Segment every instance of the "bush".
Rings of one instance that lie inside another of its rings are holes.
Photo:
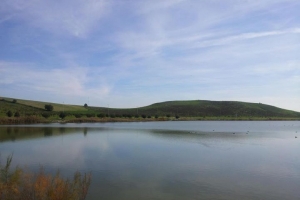
[[[180,118],[177,114],[176,117],[176,119],[179,119]]]
[[[9,110],[6,114],[8,117],[12,117],[13,113]]]
[[[95,114],[93,114],[89,113],[85,115],[89,118],[94,117],[95,117]]]
[[[155,119],[156,119],[160,116],[157,115],[155,115]]]
[[[147,115],[147,118],[151,118],[150,114],[148,117]]]
[[[53,106],[49,104],[46,104],[45,107],[46,110],[49,111],[53,111]]]
[[[84,106],[86,108],[89,106],[85,103]]]
[[[145,120],[146,116],[147,115],[142,114],[142,118],[144,118]]]
[[[139,118],[139,115],[135,115],[135,118]]]
[[[17,103],[17,101],[18,100],[14,99],[13,98],[12,103]]]
[[[81,118],[82,116],[82,114],[75,114],[74,116],[77,118]]]
[[[96,117],[100,118],[104,118],[106,116],[102,113],[96,115],[98,116]]]
[[[85,200],[90,185],[91,179],[91,175],[87,174],[81,175],[80,171],[75,173],[73,180],[63,179],[58,172],[55,176],[46,175],[42,167],[38,174],[24,173],[22,169],[18,167],[11,172],[10,167],[12,159],[12,156],[8,156],[5,167],[0,165],[0,199],[7,200],[53,200],[62,199],[66,200],[70,199],[75,200]]]
[[[50,116],[50,114],[48,113],[42,113],[42,116],[45,118],[49,118]]]
[[[170,116],[170,114],[168,114],[165,116],[169,118]]]
[[[59,115],[60,118],[63,119],[67,116],[66,115],[64,112],[61,112]]]
[[[15,111],[14,117],[20,117],[20,113],[17,111],[16,113]]]

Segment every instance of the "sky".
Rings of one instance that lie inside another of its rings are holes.
[[[294,0],[179,0],[30,0],[1,0],[0,5],[0,96],[58,103],[99,106],[119,108],[130,108],[144,106],[163,101],[186,100],[241,101],[267,104],[300,112],[300,0]]]

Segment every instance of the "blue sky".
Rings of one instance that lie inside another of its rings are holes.
[[[300,112],[300,0],[262,0],[258,1],[240,0],[142,0],[28,0],[24,1],[12,0],[0,0],[0,96],[82,105],[86,103],[96,106],[123,107],[123,108],[143,106],[162,101],[177,100],[229,100],[265,103]]]

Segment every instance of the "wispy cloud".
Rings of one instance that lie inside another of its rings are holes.
[[[46,1],[29,0],[24,2],[5,0],[0,3],[0,41],[3,47],[0,51],[0,85],[9,86],[11,90],[26,87],[28,92],[41,97],[47,93],[70,98],[75,97],[81,101],[88,96],[97,96],[94,101],[96,105],[107,105],[119,107],[141,106],[164,100],[183,99],[240,100],[276,99],[286,96],[286,108],[300,109],[300,107],[292,103],[288,103],[290,99],[300,98],[295,88],[298,88],[299,66],[298,56],[300,47],[299,39],[300,29],[299,13],[300,3],[296,0],[226,1],[214,0],[210,1],[172,0],[161,1],[157,0],[131,1],[82,0]],[[6,87],[0,87],[6,95],[13,95]]]
[[[45,1],[29,0],[25,2],[13,1],[5,0],[2,3],[10,13],[19,13],[14,15],[15,20],[20,20],[32,26],[57,34],[68,34],[77,37],[83,38],[87,37],[90,32],[97,28],[97,24],[109,10],[109,5],[108,1],[102,0],[88,0],[84,1],[80,0],[64,1]]]
[[[21,88],[25,88],[37,91],[37,92],[46,93],[58,96],[83,97],[87,97],[91,94],[102,97],[108,95],[110,91],[110,87],[106,83],[101,80],[93,79],[89,79],[88,74],[92,72],[85,68],[81,68],[79,67],[75,68],[55,69],[47,70],[41,69],[32,64],[17,63],[1,62],[0,65],[1,68],[0,83],[7,86],[14,85]],[[93,82],[93,87],[87,85],[91,82]],[[28,66],[25,69],[24,66]]]

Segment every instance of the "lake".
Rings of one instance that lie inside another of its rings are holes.
[[[70,176],[76,171],[92,173],[92,181],[87,200],[119,200],[140,199],[147,200],[218,199],[222,200],[237,199],[292,200],[300,198],[300,121],[197,121],[191,122],[172,121],[168,122],[138,122],[116,123],[64,124],[49,124],[6,126],[0,126],[0,149],[2,164],[7,156],[13,153],[13,166],[19,165],[34,171],[38,170],[40,165],[44,166],[46,172],[53,173],[58,169],[65,176]]]

